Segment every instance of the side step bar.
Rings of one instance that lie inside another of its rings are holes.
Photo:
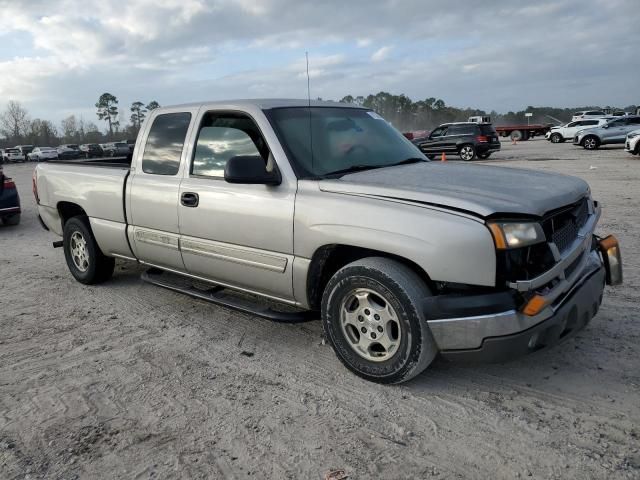
[[[312,311],[279,311],[265,305],[265,300],[258,299],[254,302],[246,298],[241,298],[225,292],[227,289],[212,284],[207,290],[197,288],[187,279],[174,274],[169,274],[157,268],[151,268],[141,274],[141,279],[146,282],[157,286],[181,293],[225,307],[265,318],[279,323],[297,323],[311,321],[319,318],[319,313]],[[173,276],[174,280],[168,277]]]

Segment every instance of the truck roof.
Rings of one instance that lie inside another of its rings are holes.
[[[310,102],[312,107],[333,107],[363,109],[366,108],[357,105],[332,101],[313,100],[303,99],[275,99],[239,99],[212,101],[205,101],[174,105],[169,105],[158,108],[158,110],[173,109],[182,107],[215,106],[222,106],[227,107],[232,106],[245,107],[249,106],[259,108],[264,110],[268,109],[288,107],[308,107]]]

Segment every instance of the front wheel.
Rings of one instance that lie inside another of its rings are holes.
[[[460,149],[459,154],[460,158],[465,161],[470,161],[475,159],[476,157],[476,151],[473,145],[463,145]]]
[[[322,299],[322,319],[324,334],[342,363],[350,370],[365,379],[380,383],[401,383],[418,375],[430,364],[437,354],[437,347],[421,308],[422,300],[431,295],[429,289],[421,278],[407,266],[394,260],[381,257],[370,257],[350,263],[338,271],[327,284]]]
[[[66,262],[70,271],[76,280],[84,284],[96,284],[101,283],[107,280],[112,276],[115,264],[115,259],[105,256],[99,248],[90,228],[88,218],[83,216],[70,218],[64,225],[63,238],[63,244]]]
[[[563,137],[559,134],[557,133],[553,133],[550,137],[550,141],[553,143],[559,143],[563,141]]]
[[[590,136],[584,139],[582,143],[583,148],[587,149],[588,150],[594,150],[600,147],[600,143],[596,137]]]

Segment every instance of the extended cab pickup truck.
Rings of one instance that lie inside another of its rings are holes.
[[[451,358],[501,360],[548,346],[579,331],[597,313],[606,283],[622,282],[620,251],[615,237],[599,238],[594,233],[601,209],[583,180],[567,176],[493,166],[430,162],[418,149],[377,114],[364,108],[330,102],[267,100],[193,104],[153,110],[138,136],[130,166],[90,161],[40,163],[34,174],[34,191],[43,225],[61,237],[68,268],[78,281],[89,284],[110,279],[116,257],[150,266],[146,279],[162,286],[280,320],[296,314],[290,307],[320,313],[326,338],[346,367],[368,380],[394,384],[411,378],[426,368],[438,353]],[[215,294],[223,286],[240,292],[237,302]],[[260,306],[289,304],[283,312]],[[253,298],[255,307],[246,307],[246,297]]]

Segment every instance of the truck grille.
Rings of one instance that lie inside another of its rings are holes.
[[[578,236],[580,229],[586,224],[588,217],[588,202],[587,198],[583,198],[582,200],[570,207],[562,210],[552,215],[543,221],[543,228],[547,236],[556,246],[562,254],[573,245]]]

